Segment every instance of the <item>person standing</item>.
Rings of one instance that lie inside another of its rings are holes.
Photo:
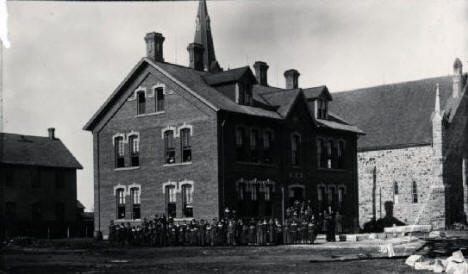
[[[335,215],[335,228],[336,234],[341,235],[343,233],[342,220],[342,216],[338,210]]]

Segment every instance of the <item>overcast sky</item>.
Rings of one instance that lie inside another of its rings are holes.
[[[299,82],[302,88],[325,84],[332,92],[370,86],[451,74],[454,57],[459,57],[468,69],[468,1],[291,1],[239,1],[207,1],[217,59],[223,68],[232,68],[253,64],[257,59],[269,63],[269,84],[284,87],[283,71],[295,67],[301,74]],[[164,45],[165,61],[188,65],[187,45],[193,40],[197,2],[54,2],[8,1],[10,48],[3,51],[4,93],[4,132],[47,136],[47,127],[56,127],[56,133],[85,168],[78,172],[78,198],[90,210],[93,203],[92,135],[82,130],[84,125],[136,63],[145,53],[144,34],[151,31],[161,32],[166,38]]]

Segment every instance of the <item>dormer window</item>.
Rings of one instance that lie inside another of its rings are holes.
[[[326,100],[322,99],[317,99],[316,103],[317,105],[317,118],[320,119],[326,119],[327,117],[327,113],[328,103]]]
[[[246,84],[242,83],[238,83],[238,94],[237,98],[238,104],[242,105],[246,105],[249,106],[253,105],[252,90],[251,85]]]

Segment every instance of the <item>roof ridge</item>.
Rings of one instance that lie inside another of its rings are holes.
[[[418,82],[426,80],[434,80],[438,78],[444,78],[452,76],[452,75],[449,74],[445,76],[439,76],[426,78],[422,78],[418,79],[405,81],[401,82],[397,82],[385,84],[381,84],[373,86],[369,86],[360,88],[355,88],[347,90],[343,90],[335,92],[333,92],[333,94],[344,93],[354,91],[363,91],[376,88],[385,87],[390,86],[407,84],[411,83]]]

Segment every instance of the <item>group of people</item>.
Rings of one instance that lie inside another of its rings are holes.
[[[225,216],[220,219],[215,218],[210,222],[206,220],[174,221],[174,219],[156,215],[152,220],[144,219],[139,225],[132,225],[128,223],[122,223],[116,224],[112,222],[109,229],[109,240],[122,244],[131,245],[160,246],[182,246],[189,245],[193,246],[238,245],[267,245],[290,244],[313,244],[319,232],[327,231],[327,240],[335,241],[335,227],[336,216],[330,211],[323,214],[314,215],[309,204],[295,202],[293,206],[287,210],[284,225],[277,219],[244,219],[238,218],[229,209],[225,209]]]

